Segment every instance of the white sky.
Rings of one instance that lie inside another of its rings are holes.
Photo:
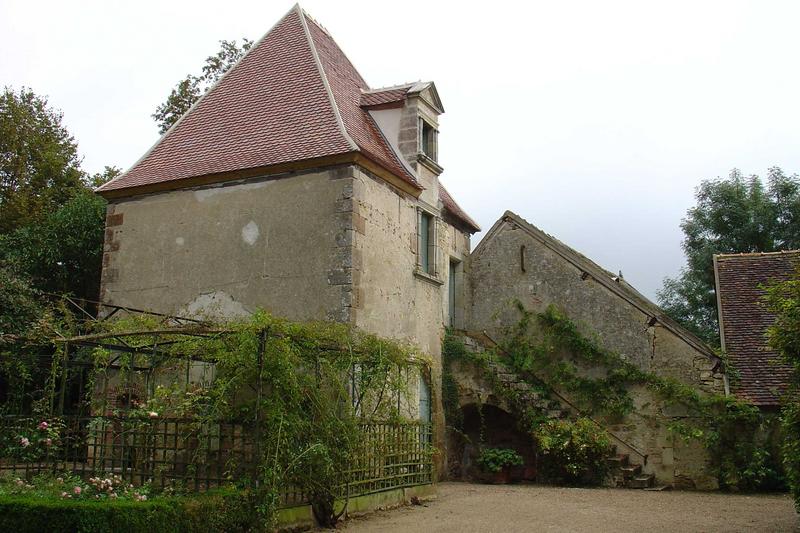
[[[683,263],[679,224],[701,179],[725,176],[732,167],[761,175],[774,164],[791,173],[800,171],[800,68],[800,2],[632,1],[443,2],[406,0],[402,2],[307,0],[301,6],[327,28],[373,88],[414,80],[435,80],[447,112],[441,119],[440,160],[445,169],[442,179],[460,204],[486,229],[508,208],[613,271],[622,270],[627,280],[652,297],[666,275],[675,275]],[[258,38],[292,7],[289,1],[59,2],[0,0],[0,85],[29,86],[63,111],[65,123],[78,141],[86,171],[97,172],[105,165],[130,166],[159,136],[150,115],[182,76],[199,70],[206,56],[216,53],[219,39]]]

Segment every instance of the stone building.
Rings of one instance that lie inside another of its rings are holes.
[[[437,136],[443,105],[433,82],[417,82],[379,89],[370,88],[325,29],[296,5],[126,172],[97,190],[109,201],[100,299],[106,303],[181,315],[241,316],[260,308],[294,320],[333,320],[347,322],[376,334],[410,341],[433,360],[431,375],[419,377],[419,417],[433,417],[436,448],[445,450],[441,381],[441,344],[446,328],[495,332],[504,324],[503,304],[513,297],[536,309],[551,302],[562,306],[573,319],[587,322],[609,346],[644,368],[674,377],[703,390],[722,390],[723,378],[717,371],[719,361],[704,344],[665,317],[660,310],[624,282],[512,214],[507,212],[470,256],[470,237],[480,228],[456,203],[441,183]],[[670,483],[684,475],[696,487],[699,475],[685,473],[691,451],[679,451],[661,426],[629,424],[617,429],[650,455],[649,469]]]
[[[724,393],[726,384],[719,357],[699,339],[665,315],[663,311],[628,284],[621,275],[608,272],[586,257],[511,212],[506,212],[487,233],[471,254],[468,265],[468,329],[495,338],[501,338],[503,329],[517,322],[520,315],[510,302],[519,301],[529,310],[541,311],[553,303],[582,328],[584,335],[596,338],[600,345],[615,352],[644,371],[679,381],[705,393]],[[686,414],[664,405],[647,387],[637,386],[630,389],[636,408],[622,420],[607,423],[606,427],[615,437],[614,444],[647,474],[652,474],[657,483],[696,488],[713,488],[717,484],[707,469],[705,452],[698,446],[686,443],[668,431],[668,424]],[[587,374],[597,374],[597,368],[583,368]]]
[[[420,381],[420,405],[427,405],[431,383],[439,382],[442,326],[456,313],[455,297],[476,224],[457,204],[439,181],[442,169],[437,158],[438,118],[445,111],[433,82],[405,84],[385,89],[371,89],[324,29],[296,5],[129,170],[97,191],[109,201],[100,299],[107,303],[168,313],[237,316],[262,308],[294,320],[327,319],[348,322],[378,335],[409,340],[433,358],[432,377]],[[434,394],[433,414],[437,428],[442,428],[440,398]]]

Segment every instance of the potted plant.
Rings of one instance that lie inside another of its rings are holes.
[[[479,455],[477,462],[482,471],[492,475],[492,481],[495,483],[510,483],[510,471],[512,466],[523,465],[523,458],[515,450],[506,448],[484,448]]]

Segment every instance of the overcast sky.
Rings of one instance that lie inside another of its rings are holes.
[[[372,88],[417,80],[434,80],[447,113],[441,118],[440,161],[445,168],[442,179],[459,203],[487,230],[507,208],[613,271],[622,270],[628,281],[652,298],[665,277],[677,274],[683,263],[679,222],[693,202],[693,191],[702,179],[725,177],[731,168],[762,175],[775,164],[791,174],[800,171],[800,31],[800,2],[755,1],[569,2],[442,2],[406,0],[402,2],[307,0],[301,7],[328,29]],[[292,7],[288,1],[53,2],[0,0],[0,85],[29,86],[63,111],[65,123],[77,140],[87,172],[100,171],[104,165],[130,166],[158,139],[157,128],[150,115],[182,76],[199,70],[206,56],[216,53],[219,39],[258,38]]]

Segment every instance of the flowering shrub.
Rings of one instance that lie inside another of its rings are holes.
[[[59,419],[40,420],[38,424],[20,428],[15,432],[8,432],[2,444],[4,456],[31,462],[43,460],[57,453],[61,447],[61,434],[64,428],[63,424]]]
[[[89,478],[88,483],[78,477],[70,475],[63,475],[56,477],[49,475],[40,475],[33,478],[28,482],[18,477],[7,478],[0,480],[0,495],[25,495],[34,497],[85,500],[121,500],[146,501],[150,492],[150,487],[146,485],[138,487],[125,483],[120,476],[113,474],[107,474],[103,476]]]
[[[608,436],[605,431],[586,418],[579,418],[574,422],[566,420],[550,420],[534,429],[534,434],[539,448],[541,460],[540,464],[544,475],[549,481],[584,485],[599,484],[608,470],[607,460],[613,449]]]

